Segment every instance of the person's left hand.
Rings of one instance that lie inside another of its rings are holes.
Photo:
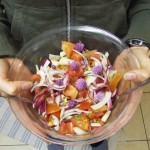
[[[149,55],[150,57],[150,52],[148,48],[146,47],[132,47],[129,49],[127,49],[122,52],[117,58],[114,65],[117,70],[120,70],[124,75],[124,79],[127,80],[140,81],[140,82],[145,80],[146,79],[150,76],[150,60]]]

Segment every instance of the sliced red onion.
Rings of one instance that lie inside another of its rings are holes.
[[[73,108],[75,109],[70,109],[64,112],[65,115],[69,113],[73,112],[86,113],[87,114],[91,112],[87,111],[81,110],[77,108]]]
[[[45,94],[40,95],[42,96],[37,97],[33,105],[33,108],[37,108],[45,99]]]
[[[84,60],[86,65],[88,65],[88,63],[87,59],[84,57],[85,56],[76,50],[72,50],[75,52],[81,56],[82,56]]]
[[[108,110],[111,110],[112,108],[112,100],[110,98],[108,102],[107,101]]]
[[[90,88],[89,87],[88,94],[89,98],[94,99],[94,91],[96,90],[94,90]]]
[[[116,96],[117,90],[116,88],[112,95],[112,97]]]
[[[102,65],[100,61],[98,59],[94,57],[90,57],[91,60],[92,58],[95,62],[95,66],[100,65],[101,66]]]

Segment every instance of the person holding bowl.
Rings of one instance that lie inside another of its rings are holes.
[[[146,79],[150,76],[150,61],[149,57],[150,39],[150,32],[149,28],[150,24],[150,0],[101,0],[103,1],[95,0],[91,1],[69,0],[63,0],[57,1],[45,0],[44,2],[39,0],[34,1],[32,0],[28,1],[20,0],[1,0],[0,3],[0,70],[0,95],[4,97],[11,95],[16,95],[19,91],[26,90],[30,89],[33,85],[33,83],[28,81],[12,81],[11,76],[8,76],[8,72],[13,61],[15,55],[26,43],[37,35],[47,30],[51,30],[57,28],[74,25],[88,25],[98,27],[106,30],[114,34],[127,43],[137,59],[139,64],[139,68],[125,73],[123,78],[126,80],[142,81]],[[107,150],[107,142],[102,142],[91,145],[93,149],[100,149],[102,146],[104,150]],[[129,53],[123,52],[117,60],[118,62],[118,68],[120,60],[124,57]],[[63,146],[58,146],[53,144],[48,148],[55,149],[63,149]],[[28,69],[24,66],[26,70],[27,74],[29,73]],[[21,62],[18,60],[18,64]],[[16,71],[14,68],[14,72]]]

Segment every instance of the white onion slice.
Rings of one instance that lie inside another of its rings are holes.
[[[98,127],[102,125],[99,123],[91,123],[92,128],[93,127]]]
[[[98,103],[94,105],[93,105],[90,107],[94,110],[97,110],[104,106],[109,100],[110,99],[112,94],[111,93],[111,92],[106,91],[106,92],[103,99]]]
[[[61,95],[57,95],[55,99],[56,104],[59,106],[61,99]]]
[[[107,111],[101,119],[101,121],[106,122],[111,113],[110,109],[109,111]]]
[[[68,117],[69,116],[78,114],[77,115],[81,114],[79,113],[81,112],[69,112],[71,113],[64,114],[64,115],[61,119],[60,117],[60,122],[64,119]]]
[[[95,61],[95,66],[102,65],[100,61],[96,58],[94,57],[89,57]]]
[[[73,108],[75,109],[66,110],[64,114],[66,115],[67,114],[72,112],[85,113],[87,114],[91,112],[87,111],[81,110],[77,108]]]
[[[54,128],[57,132],[59,129],[59,119],[54,115],[52,115],[52,118],[54,122],[55,127]]]
[[[62,116],[63,116],[65,111],[65,107],[61,107],[60,118],[62,118]]]
[[[78,135],[82,135],[87,134],[89,133],[83,130],[78,127],[73,127],[74,132]]]

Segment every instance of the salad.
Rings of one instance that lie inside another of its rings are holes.
[[[78,43],[74,43],[62,41],[62,43],[60,55],[55,55],[49,54],[48,58],[41,58],[40,62],[40,66],[36,65],[36,74],[33,74],[31,78],[33,79],[34,85],[31,90],[34,95],[34,99],[33,108],[37,110],[39,115],[43,117],[48,127],[54,130],[60,134],[70,134],[81,135],[86,134],[92,132],[96,128],[103,126],[107,121],[111,113],[111,110],[113,106],[113,98],[115,97],[117,90],[117,86],[122,77],[122,76],[118,71],[113,68],[108,59],[109,53],[107,52],[104,54],[96,50],[88,50],[83,43],[79,42]]]

